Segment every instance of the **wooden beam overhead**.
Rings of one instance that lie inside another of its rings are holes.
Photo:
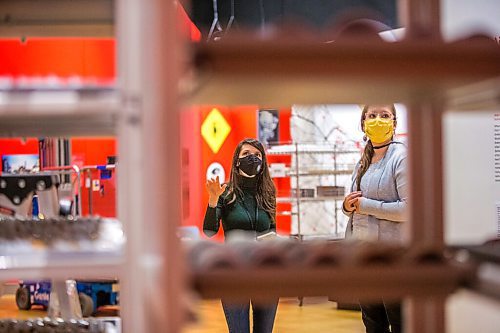
[[[14,1],[4,0],[0,0],[0,37],[17,37],[21,38],[28,37],[60,37],[67,36],[90,37],[114,37],[114,0],[46,0],[42,1],[28,0],[18,0]]]

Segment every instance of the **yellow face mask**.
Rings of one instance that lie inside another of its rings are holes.
[[[379,144],[385,142],[390,139],[393,135],[394,129],[394,120],[390,119],[381,119],[378,117],[374,119],[366,119],[364,123],[364,127],[366,135],[370,139],[373,144]]]

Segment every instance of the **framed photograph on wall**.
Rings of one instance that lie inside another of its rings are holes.
[[[273,143],[277,143],[279,140],[279,111],[275,109],[259,109],[257,118],[258,122],[258,138],[261,143],[266,146]]]
[[[2,155],[2,172],[7,173],[15,173],[19,174],[39,171],[39,156],[36,154],[13,154],[9,155]]]

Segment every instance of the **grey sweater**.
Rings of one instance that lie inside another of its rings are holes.
[[[349,217],[348,228],[347,226],[346,237],[352,236],[353,238],[365,240],[376,240],[392,242],[401,242],[401,234],[402,222],[408,221],[407,206],[408,191],[406,173],[406,147],[400,143],[393,143],[389,147],[385,155],[380,161],[371,164],[361,180],[361,187],[362,197],[360,201],[359,212],[351,213],[344,211]],[[359,165],[358,162],[352,176],[351,187],[351,192],[356,190],[356,176]]]

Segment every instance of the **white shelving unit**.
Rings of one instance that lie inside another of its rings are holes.
[[[119,95],[112,89],[59,89],[39,87],[35,89],[2,88],[0,92],[0,136],[6,137],[17,136],[23,137],[32,136],[73,136],[114,135],[118,126],[118,120],[120,105]],[[50,245],[30,240],[19,240],[3,241],[0,247],[0,280],[22,279],[27,280],[42,280],[63,281],[69,279],[113,279],[122,277],[125,260],[125,240],[121,223],[115,220],[110,220],[105,222],[100,222],[101,226],[99,237],[92,241],[55,241]],[[119,237],[118,242],[111,241],[110,237]],[[64,310],[62,315],[68,315],[69,311]]]
[[[266,153],[270,156],[290,155],[292,160],[292,165],[286,168],[285,176],[290,178],[292,190],[292,195],[285,197],[278,196],[277,203],[293,203],[291,215],[296,218],[297,224],[297,236],[303,238],[303,231],[301,207],[301,203],[322,202],[331,201],[334,206],[334,230],[328,233],[316,236],[335,238],[340,238],[342,233],[339,227],[338,205],[338,201],[342,201],[344,197],[343,191],[340,195],[330,196],[318,195],[317,190],[319,186],[325,186],[325,177],[328,177],[326,183],[330,186],[334,186],[337,190],[345,185],[340,183],[337,176],[346,176],[352,174],[354,167],[354,163],[342,163],[338,162],[338,157],[347,154],[360,154],[359,150],[348,150],[338,147],[334,144],[324,143],[297,143],[293,144],[282,144],[272,145]],[[302,195],[302,191],[301,180],[305,177],[316,179],[315,188],[311,188],[315,194],[311,197]],[[332,159],[332,163],[325,164],[316,162],[312,164],[303,161],[305,156],[313,157],[315,155],[329,155]],[[324,178],[321,182],[318,177]]]

